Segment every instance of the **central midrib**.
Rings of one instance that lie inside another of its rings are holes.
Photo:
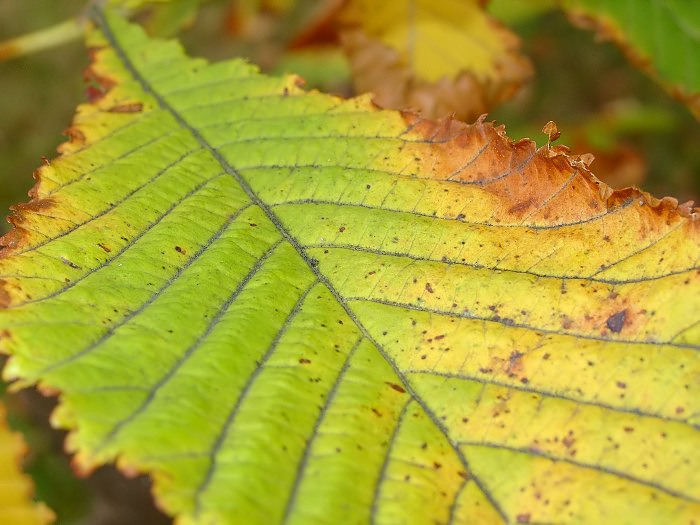
[[[304,249],[285,227],[271,208],[259,197],[248,183],[228,161],[172,106],[157,92],[135,66],[111,29],[101,9],[95,7],[92,12],[92,16],[110,45],[122,62],[125,68],[140,85],[144,92],[152,97],[162,109],[170,113],[179,125],[190,133],[201,146],[213,156],[227,174],[233,177],[255,205],[259,207],[280,233],[292,246],[319,281],[325,285],[348,316],[367,339],[373,344],[384,360],[388,363],[407,391],[426,413],[445,438],[475,483],[506,523],[508,519],[505,513],[484,485],[473,473],[466,458],[457,444],[451,438],[448,431],[432,410],[417,394],[408,379],[381,345],[377,342],[326,276],[320,272],[314,259],[308,256]]]

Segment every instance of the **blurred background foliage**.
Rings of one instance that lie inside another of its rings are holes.
[[[598,42],[594,33],[575,28],[550,0],[493,0],[487,5],[491,13],[522,40],[522,52],[533,62],[534,74],[513,99],[491,109],[488,119],[505,124],[510,138],[530,137],[542,146],[548,137],[540,131],[546,122],[554,119],[562,133],[558,143],[570,146],[575,153],[594,152],[593,172],[614,187],[636,185],[658,196],[671,195],[682,201],[700,198],[700,125],[685,105],[672,99],[657,83],[629,63],[614,44]],[[328,0],[329,10],[319,9],[319,0],[207,0],[173,0],[154,9],[135,15],[154,33],[165,37],[178,33],[189,53],[215,60],[244,55],[271,74],[296,73],[306,79],[307,87],[348,96],[353,94],[352,69],[327,19],[340,2]],[[0,208],[6,211],[11,204],[27,200],[26,193],[33,184],[32,173],[64,139],[60,133],[69,125],[75,106],[84,99],[82,73],[88,62],[82,42],[74,40],[62,46],[0,63]],[[32,451],[25,462],[37,485],[37,497],[45,502],[58,514],[58,523],[88,524],[169,523],[153,506],[146,479],[127,480],[110,468],[103,468],[85,480],[74,477],[62,449],[63,433],[51,430],[47,419],[55,402],[29,390],[18,394],[2,394],[11,409],[11,424],[24,432]],[[0,5],[0,41],[56,24],[82,11],[86,0],[1,0]],[[138,5],[141,0],[111,0],[115,3]],[[9,224],[1,224],[0,233],[9,230]]]

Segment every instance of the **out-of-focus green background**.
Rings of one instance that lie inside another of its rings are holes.
[[[541,145],[547,139],[540,129],[549,119],[557,122],[563,135],[557,143],[571,145],[576,153],[594,151],[597,158],[591,170],[616,186],[634,182],[658,196],[671,195],[682,201],[700,197],[700,126],[683,105],[673,100],[649,78],[631,66],[611,43],[597,43],[593,34],[572,27],[560,11],[512,10],[519,0],[495,0],[490,4],[494,12],[523,38],[524,51],[533,60],[536,72],[533,81],[516,99],[494,110],[489,117],[505,124],[511,138],[531,137]],[[45,157],[54,158],[56,146],[64,140],[60,132],[69,126],[75,106],[83,100],[82,70],[88,65],[82,41],[74,41],[62,47],[0,63],[0,214],[6,215],[10,204],[27,200],[26,193],[33,184],[32,173]],[[63,433],[49,430],[47,419],[54,402],[31,392],[4,396],[12,409],[12,424],[25,432],[31,448],[26,467],[36,480],[37,495],[58,513],[58,524],[123,525],[134,523],[156,524],[169,522],[153,506],[146,479],[126,480],[110,468],[101,469],[85,481],[73,477],[67,457],[61,452]],[[289,18],[269,16],[255,22],[247,35],[231,30],[232,0],[213,0],[203,6],[196,19],[180,33],[189,53],[216,59],[244,55],[273,73],[297,72],[307,79],[307,85],[342,94],[351,94],[349,69],[338,50],[331,49],[286,53],[285,44],[299,28],[300,12]],[[82,10],[87,0],[0,0],[0,41],[60,22]],[[0,232],[7,231],[8,225],[2,222]],[[302,8],[309,0],[298,0]]]

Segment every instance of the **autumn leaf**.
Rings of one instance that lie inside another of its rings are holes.
[[[349,0],[339,15],[341,41],[351,62],[357,92],[374,92],[378,105],[394,108],[412,107],[420,110],[425,117],[455,114],[460,119],[472,120],[513,96],[532,72],[531,64],[519,51],[520,43],[516,36],[483,11],[478,0],[418,1],[393,0],[379,3],[364,0]]]
[[[71,431],[66,444],[83,470],[116,460],[121,469],[151,473],[158,503],[183,523],[689,523],[700,513],[699,415],[700,217],[688,206],[630,189],[613,191],[588,172],[586,161],[553,144],[537,150],[532,140],[510,142],[502,129],[485,122],[429,121],[408,113],[377,109],[367,96],[347,100],[301,89],[297,77],[272,78],[240,60],[212,64],[186,57],[176,43],[148,39],[139,27],[96,11],[101,31],[90,36],[92,100],[79,107],[60,156],[39,169],[30,203],[16,206],[0,260],[2,349],[11,355],[3,375],[17,387],[35,384],[62,397],[52,421]]]
[[[53,522],[55,515],[42,503],[36,503],[31,500],[33,486],[30,478],[23,473],[20,468],[21,459],[27,449],[20,436],[9,429],[6,420],[6,409],[4,403],[0,402],[0,523],[11,525],[42,525]]]
[[[671,94],[685,103],[696,117],[700,119],[700,65],[697,60],[700,55],[700,3],[674,0],[660,2],[653,0],[607,2],[596,0],[560,0],[573,24],[596,31],[602,39],[614,41],[634,64],[649,73]]]

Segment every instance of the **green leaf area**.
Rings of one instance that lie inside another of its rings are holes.
[[[634,64],[654,76],[672,95],[686,103],[696,117],[700,119],[700,3],[682,0],[621,0],[615,1],[593,0],[562,0],[562,5],[575,23],[597,30],[603,38],[615,41]]]
[[[591,175],[582,159],[528,141],[512,142],[491,123],[428,122],[409,114],[376,109],[367,97],[346,100],[300,89],[296,77],[269,78],[241,60],[212,64],[186,57],[177,44],[154,40],[116,16],[96,14],[100,30],[91,34],[90,102],[79,106],[61,155],[37,171],[32,202],[16,206],[0,262],[0,340],[9,358],[4,378],[62,394],[53,423],[71,430],[66,444],[84,470],[114,460],[122,469],[149,472],[159,504],[183,523],[691,523],[700,513],[700,359],[700,221],[691,208],[633,190],[611,191]]]

